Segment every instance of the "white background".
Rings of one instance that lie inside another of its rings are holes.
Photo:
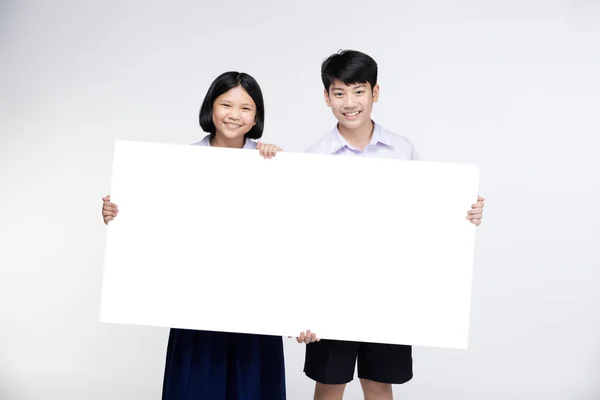
[[[109,188],[114,139],[190,143],[202,137],[196,114],[210,82],[220,73],[230,69],[250,72],[260,82],[267,99],[266,141],[275,142],[288,151],[300,151],[329,131],[335,120],[323,102],[319,73],[321,60],[341,48],[355,48],[371,54],[380,64],[381,97],[373,116],[382,125],[412,139],[426,160],[476,163],[482,166],[481,193],[488,199],[484,223],[477,233],[470,346],[467,351],[416,348],[414,381],[394,389],[399,399],[598,399],[600,395],[600,258],[597,251],[600,236],[598,162],[600,98],[600,4],[592,0],[482,2],[478,1],[264,1],[164,3],[1,1],[0,6],[0,341],[0,399],[157,399],[160,395],[168,330],[97,323],[106,230],[100,219],[101,198]],[[313,385],[302,373],[303,346],[285,338],[289,399],[310,399]],[[361,398],[356,380],[347,389],[347,399]],[[160,193],[155,194],[156,218],[170,210],[161,209]],[[314,306],[308,296],[296,300]]]

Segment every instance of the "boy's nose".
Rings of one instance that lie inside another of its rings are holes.
[[[344,103],[344,106],[347,108],[352,108],[355,104],[355,99],[351,96],[346,96]]]

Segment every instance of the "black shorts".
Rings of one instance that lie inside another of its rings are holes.
[[[358,359],[358,377],[382,383],[395,384],[401,384],[411,380],[413,376],[412,359],[412,347],[407,345],[398,345],[328,340],[307,344],[304,371],[306,376],[322,384],[345,384],[353,380],[355,368]]]

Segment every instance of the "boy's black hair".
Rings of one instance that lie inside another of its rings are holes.
[[[361,83],[370,83],[372,90],[377,83],[378,67],[376,61],[368,55],[359,51],[353,50],[342,50],[330,56],[322,63],[321,72],[321,77],[325,90],[329,92],[330,87],[333,81],[337,79],[347,85]]]

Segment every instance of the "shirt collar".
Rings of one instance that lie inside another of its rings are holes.
[[[243,149],[255,149],[256,147],[256,143],[246,137]],[[210,136],[212,135],[208,134],[210,135],[206,135],[200,143],[206,146],[211,147],[210,140]]]
[[[359,150],[347,142],[345,138],[340,134],[337,123],[334,128],[331,132],[331,152],[334,153],[345,147],[355,151]],[[377,123],[373,122],[374,126],[373,134],[370,142],[368,146],[375,145],[379,143],[388,146],[392,147],[392,143],[391,139],[385,130]]]

